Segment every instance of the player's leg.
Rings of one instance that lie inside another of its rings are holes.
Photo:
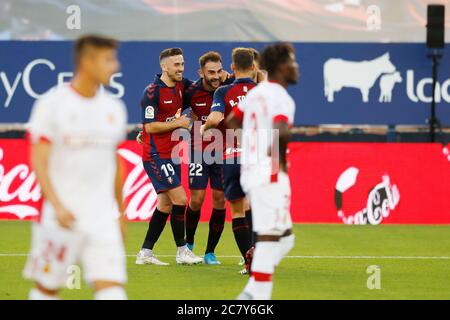
[[[124,245],[118,221],[103,221],[97,232],[93,231],[86,234],[86,240],[82,250],[81,259],[83,265],[84,277],[87,283],[89,283],[94,291],[94,298],[97,300],[127,300],[127,295],[123,286],[127,282],[126,265],[126,259]]]
[[[82,242],[81,235],[77,234],[72,231],[61,228],[57,226],[48,227],[41,224],[34,223],[32,229],[32,242],[30,254],[23,272],[24,277],[35,282],[35,287],[30,290],[29,295],[29,300],[59,300],[58,294],[59,290],[65,286],[68,275],[67,271],[70,266],[76,263]]]
[[[94,295],[95,300],[127,300],[127,296],[126,292],[122,283],[115,282],[111,281],[104,281],[100,280],[93,283]]]
[[[289,211],[289,201],[286,201],[286,195],[278,183],[272,183],[272,184],[255,187],[249,193],[250,200],[253,211],[253,221],[254,229],[257,233],[257,240],[251,264],[251,277],[243,293],[238,297],[241,299],[270,299],[272,291],[272,276],[275,270],[276,265],[280,262],[282,255],[288,247],[281,248],[282,245],[280,241],[282,235],[290,236],[284,229],[287,225],[285,211]]]
[[[192,150],[188,173],[190,194],[189,204],[186,211],[186,239],[187,245],[190,250],[193,250],[194,246],[194,239],[200,218],[201,214],[201,208],[205,199],[206,189],[209,178],[209,171],[208,167],[204,162],[202,158],[202,154]]]
[[[212,207],[213,207],[209,223],[209,231],[206,249],[205,252],[204,260],[206,264],[214,264],[212,265],[220,264],[215,255],[215,249],[223,232],[226,215],[226,210],[225,197],[223,187],[223,168],[222,164],[217,164],[215,163],[209,166],[210,184],[212,191]]]
[[[159,259],[157,259],[153,252],[154,247],[166,225],[167,220],[172,209],[172,203],[170,199],[166,193],[160,193],[157,197],[157,205],[150,220],[147,232],[143,243],[141,249],[137,255],[136,264],[145,264],[168,265],[168,263],[161,262]]]
[[[251,245],[252,246],[254,246],[256,241],[256,233],[253,232],[253,231],[252,212],[250,204],[247,198],[245,200],[245,216],[247,223],[249,227],[249,234]]]
[[[177,264],[196,264],[201,263],[203,259],[194,255],[190,249],[186,246],[185,233],[185,212],[187,204],[187,196],[184,189],[181,185],[177,187],[169,190],[167,192],[168,197],[171,199],[172,204],[171,223],[173,235],[175,241],[177,246],[177,250],[176,259]]]
[[[189,204],[186,211],[186,241],[188,246],[190,250],[193,250],[195,234],[197,229],[201,214],[201,208],[205,198],[206,189],[198,189],[190,188],[190,197]]]
[[[245,194],[242,189],[240,183],[240,165],[236,163],[236,158],[234,163],[225,163],[223,167],[224,169],[224,176],[225,198],[229,201],[232,218],[232,227],[235,240],[242,255],[244,257],[251,246],[249,228],[245,215]]]
[[[290,213],[290,205],[291,193],[289,177],[286,173],[280,172],[278,175],[278,183],[273,187],[277,190],[275,192],[280,195],[279,199],[281,199],[279,214],[280,214],[278,221],[280,222],[277,228],[281,230],[285,230],[282,235],[280,239],[279,253],[277,256],[275,263],[277,266],[281,261],[283,257],[285,257],[294,246],[295,240],[295,236],[292,230],[293,227],[292,220]]]
[[[275,264],[279,251],[279,242],[280,236],[263,234],[258,234],[251,265],[251,276],[242,294],[237,299],[246,299],[267,300],[271,298],[272,290],[273,286],[272,277],[275,270]]]
[[[170,160],[162,159],[157,155],[154,155],[151,161],[143,161],[143,166],[157,194],[157,206],[150,220],[149,225],[142,248],[137,255],[136,264],[147,264],[168,265],[160,261],[153,255],[153,247],[158,240],[166,224],[168,217],[172,210],[172,202],[166,193],[168,189],[179,186],[181,183],[177,175],[176,169]]]

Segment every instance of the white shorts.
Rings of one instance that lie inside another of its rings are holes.
[[[83,277],[87,283],[91,284],[95,281],[109,281],[123,283],[127,282],[126,267],[126,260],[124,247],[120,232],[119,222],[103,227],[96,232],[71,231],[55,225],[46,226],[34,222],[32,229],[32,248],[23,273],[24,277],[35,281],[47,289],[56,290],[68,286],[75,281],[74,277],[81,275],[77,263],[81,262],[83,269]]]
[[[278,181],[271,183],[252,187],[249,191],[248,194],[252,210],[253,230],[259,234],[270,235],[281,235],[287,230],[292,228],[292,221],[290,213],[290,205],[291,193],[289,177],[286,173],[280,172],[278,175]]]

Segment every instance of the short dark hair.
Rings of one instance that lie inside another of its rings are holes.
[[[159,58],[160,63],[164,58],[165,58],[178,55],[183,55],[183,52],[181,48],[168,48],[161,51]]]
[[[232,61],[235,66],[238,70],[244,70],[242,71],[248,70],[252,67],[254,60],[254,54],[252,50],[248,48],[237,47],[239,48],[234,48],[232,52]]]
[[[75,41],[74,48],[74,55],[75,65],[78,65],[81,57],[85,52],[86,48],[90,47],[97,48],[101,48],[116,49],[118,46],[118,41],[112,38],[107,37],[99,35],[91,34],[82,36]]]
[[[261,54],[260,60],[261,68],[267,71],[269,75],[273,75],[281,64],[285,63],[289,58],[291,53],[295,53],[294,47],[289,43],[281,42],[269,45],[265,48]]]
[[[199,58],[199,64],[202,69],[206,64],[206,63],[210,61],[215,62],[222,62],[221,56],[218,52],[212,51],[208,51]]]

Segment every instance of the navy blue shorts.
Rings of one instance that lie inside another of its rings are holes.
[[[157,155],[152,155],[152,160],[143,162],[144,168],[147,174],[150,179],[155,190],[158,194],[177,187],[181,185],[181,165],[173,163],[171,159],[162,159]]]
[[[225,198],[229,201],[233,201],[238,200],[245,197],[245,193],[242,189],[240,182],[240,172],[241,166],[239,162],[237,157],[233,163],[228,163],[225,160],[223,165],[224,179],[224,188]]]
[[[189,179],[189,189],[206,189],[209,180],[212,189],[219,190],[223,190],[223,165],[215,163],[210,164],[206,163],[199,153],[197,153],[197,157],[193,156],[195,152],[191,151],[188,175]]]

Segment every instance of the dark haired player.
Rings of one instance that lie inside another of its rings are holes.
[[[191,134],[191,142],[189,172],[190,201],[186,213],[186,239],[188,247],[193,251],[194,243],[194,238],[200,217],[201,208],[205,198],[206,190],[209,181],[212,191],[212,204],[213,208],[209,224],[209,234],[204,259],[204,263],[209,264],[220,264],[216,257],[214,252],[224,228],[226,210],[223,187],[223,171],[222,164],[214,161],[206,161],[205,156],[203,152],[212,142],[202,139],[200,132],[200,125],[205,122],[210,112],[213,100],[213,96],[216,89],[221,85],[224,74],[221,57],[219,53],[212,51],[208,51],[199,58],[199,63],[200,67],[199,71],[200,79],[189,86],[184,95],[185,107],[190,107],[192,112],[199,121],[194,124]],[[213,160],[214,154],[209,160]]]

